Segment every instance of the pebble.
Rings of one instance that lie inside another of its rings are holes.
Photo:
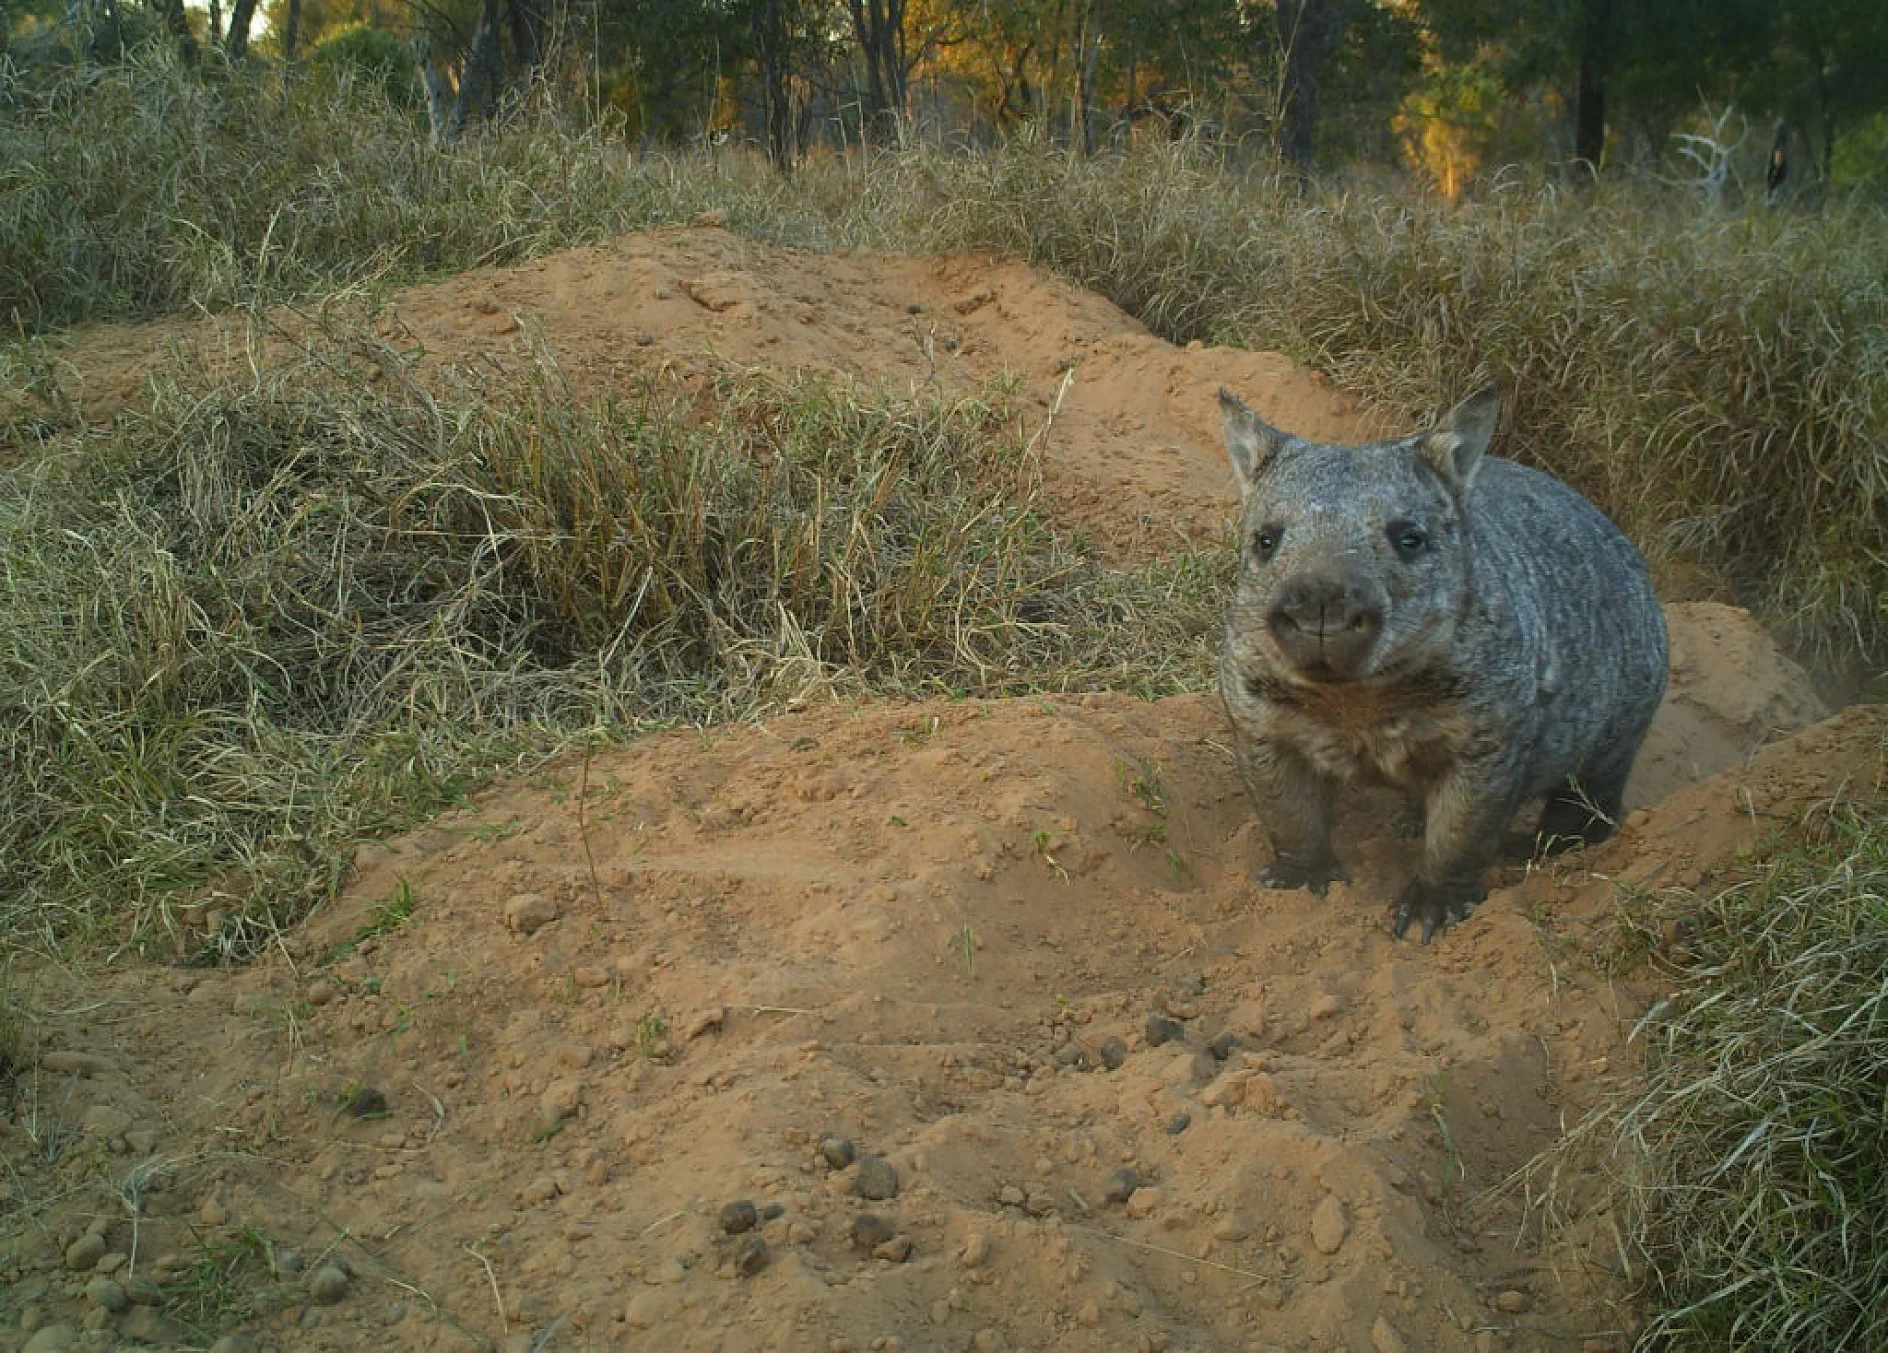
[[[883,1156],[867,1156],[860,1159],[854,1187],[860,1196],[877,1201],[895,1198],[900,1190],[900,1182],[896,1171]]]
[[[71,1325],[55,1324],[40,1329],[29,1338],[23,1348],[22,1353],[63,1353],[76,1342],[78,1335]]]
[[[818,1147],[820,1155],[831,1168],[837,1170],[850,1166],[856,1158],[855,1148],[850,1139],[833,1135],[828,1135],[821,1138]]]
[[[734,1257],[735,1271],[742,1276],[751,1276],[765,1268],[771,1261],[771,1253],[765,1240],[759,1234],[748,1234],[741,1240]]]
[[[1216,1222],[1212,1229],[1214,1239],[1229,1243],[1235,1243],[1248,1239],[1250,1234],[1249,1229],[1231,1217],[1226,1217]]]
[[[862,1250],[873,1250],[893,1239],[895,1232],[890,1222],[873,1213],[863,1212],[856,1215],[851,1224],[850,1232],[853,1245]]]
[[[133,1115],[113,1106],[100,1104],[89,1107],[81,1120],[82,1131],[108,1140],[121,1136],[135,1124]]]
[[[1328,1256],[1336,1253],[1348,1235],[1349,1221],[1342,1203],[1334,1194],[1326,1194],[1316,1206],[1312,1215],[1310,1227],[1313,1244],[1320,1253]]]
[[[1160,1208],[1166,1201],[1165,1191],[1157,1187],[1140,1187],[1126,1201],[1126,1209],[1129,1216],[1138,1219],[1145,1218]]]
[[[1177,1020],[1161,1014],[1149,1014],[1146,1019],[1143,1028],[1143,1035],[1148,1046],[1155,1047],[1182,1039],[1185,1033],[1184,1026]]]
[[[683,1027],[683,1041],[694,1041],[710,1031],[720,1031],[724,1025],[727,1014],[726,1007],[718,1006],[695,1014]]]
[[[67,1268],[79,1272],[90,1271],[107,1251],[107,1242],[102,1235],[88,1234],[75,1241],[66,1249],[64,1257]]]
[[[908,1236],[897,1235],[873,1248],[874,1257],[893,1263],[902,1263],[908,1260],[913,1250],[913,1243]]]
[[[56,1050],[45,1053],[40,1059],[41,1068],[51,1072],[74,1073],[87,1076],[97,1076],[110,1073],[114,1068],[112,1062],[102,1056],[70,1050]]]
[[[1102,1064],[1110,1071],[1119,1069],[1126,1061],[1128,1050],[1124,1041],[1118,1037],[1109,1037],[1100,1045],[1099,1056]]]
[[[221,1336],[210,1345],[209,1353],[255,1353],[256,1346],[254,1341],[249,1335],[241,1333],[234,1333]]]
[[[1378,1316],[1373,1323],[1371,1331],[1371,1344],[1375,1353],[1407,1353],[1408,1345],[1403,1336],[1383,1316]]]
[[[322,977],[310,983],[305,989],[304,997],[310,1006],[318,1008],[330,1004],[336,997],[337,991],[333,983]]]
[[[1345,1008],[1342,999],[1334,993],[1327,993],[1312,1003],[1307,1012],[1313,1020],[1327,1020],[1339,1014]]]
[[[148,1306],[157,1304],[162,1300],[163,1294],[162,1288],[155,1280],[144,1274],[137,1274],[123,1280],[122,1285],[129,1300],[134,1304]]]
[[[534,893],[520,893],[509,899],[502,908],[502,920],[507,929],[528,937],[547,924],[559,918],[561,911],[557,904],[542,895]]]
[[[1189,1069],[1191,1079],[1197,1083],[1204,1084],[1214,1080],[1222,1068],[1222,1062],[1209,1051],[1200,1051],[1192,1057]]]
[[[124,1287],[115,1280],[108,1278],[97,1278],[87,1284],[85,1290],[87,1298],[108,1312],[117,1313],[126,1309],[130,1303]]]
[[[1175,1114],[1168,1120],[1165,1129],[1168,1135],[1176,1136],[1183,1132],[1190,1126],[1192,1121],[1190,1113],[1183,1111]]]
[[[324,1264],[312,1272],[307,1281],[307,1289],[310,1296],[315,1302],[324,1305],[336,1304],[347,1296],[350,1278],[342,1268],[334,1264]]]
[[[1115,1171],[1110,1177],[1104,1192],[1105,1202],[1125,1204],[1141,1186],[1141,1179],[1137,1171],[1128,1166]]]
[[[966,1268],[977,1269],[987,1260],[989,1252],[989,1242],[987,1236],[980,1232],[973,1232],[966,1238],[961,1251],[961,1261]]]
[[[1236,1035],[1229,1031],[1220,1034],[1209,1042],[1208,1050],[1214,1058],[1222,1062],[1228,1059],[1233,1051],[1239,1047],[1239,1041]]]
[[[1528,1294],[1520,1290],[1510,1289],[1500,1293],[1496,1300],[1496,1305],[1501,1311],[1511,1314],[1526,1314],[1531,1308],[1531,1299]]]
[[[1007,1340],[1000,1330],[993,1328],[986,1328],[978,1331],[973,1338],[972,1345],[977,1353],[1005,1353],[1008,1347]]]
[[[760,1216],[754,1204],[748,1200],[738,1200],[724,1204],[720,1209],[718,1219],[721,1230],[726,1234],[734,1235],[751,1231],[759,1224]]]
[[[540,1131],[551,1131],[576,1114],[582,1101],[583,1085],[581,1081],[565,1080],[551,1083],[540,1097],[538,1122]]]
[[[374,1087],[362,1087],[351,1098],[346,1107],[347,1113],[357,1119],[377,1118],[385,1116],[389,1111],[388,1102],[383,1092]]]

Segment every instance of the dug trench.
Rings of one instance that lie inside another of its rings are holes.
[[[499,785],[405,837],[362,846],[343,893],[244,970],[182,969],[154,954],[31,968],[27,1053],[7,1092],[0,1348],[557,1349],[1625,1349],[1632,1335],[1601,1217],[1572,1245],[1542,1239],[1514,1176],[1634,1064],[1626,1036],[1654,992],[1611,972],[1606,925],[1620,887],[1693,886],[1817,805],[1880,786],[1884,720],[1867,709],[1827,717],[1804,674],[1734,607],[1672,604],[1673,682],[1613,841],[1534,872],[1514,867],[1472,918],[1425,949],[1389,938],[1384,910],[1412,863],[1379,800],[1347,801],[1338,840],[1355,880],[1323,899],[1256,886],[1264,835],[1240,794],[1217,701],[1204,693],[1152,702],[1106,693],[981,702],[815,701],[752,725],[662,734]],[[1107,304],[1012,263],[794,254],[699,230],[653,234],[406,292],[377,321],[437,362],[506,364],[548,347],[576,380],[606,386],[648,369],[764,366],[960,388],[1011,371],[1034,403],[1051,506],[1131,554],[1213,531],[1231,505],[1211,395],[1224,382],[1277,423],[1336,438],[1370,423],[1283,357],[1163,344]],[[139,397],[136,374],[158,344],[227,351],[227,331],[203,324],[75,334],[64,360],[96,417]]]

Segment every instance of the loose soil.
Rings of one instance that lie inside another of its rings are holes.
[[[29,1054],[0,1125],[0,1350],[132,1346],[289,1349],[1120,1350],[1626,1348],[1631,1328],[1605,1243],[1542,1246],[1511,1180],[1633,1062],[1624,1039],[1652,993],[1610,981],[1600,967],[1618,884],[1694,886],[1794,818],[1843,794],[1879,792],[1887,720],[1867,709],[1827,718],[1806,677],[1737,609],[1673,604],[1673,682],[1614,841],[1533,872],[1511,869],[1476,915],[1426,948],[1389,938],[1384,909],[1414,863],[1382,799],[1350,800],[1339,844],[1354,877],[1323,899],[1256,886],[1263,836],[1236,786],[1220,708],[1204,694],[1149,703],[1111,694],[991,702],[825,703],[750,726],[664,735],[498,787],[410,836],[362,848],[346,891],[247,971],[197,971],[131,953],[85,970],[31,969]],[[1126,557],[1220,531],[1231,501],[1212,392],[1224,383],[1282,427],[1333,439],[1383,430],[1314,376],[1271,354],[1168,346],[1102,300],[1011,262],[793,253],[704,229],[654,233],[403,292],[376,316],[380,333],[435,362],[504,374],[548,348],[574,381],[606,391],[649,369],[806,371],[961,391],[1009,373],[1041,443],[1052,510]],[[95,418],[135,401],[156,354],[181,348],[205,364],[241,359],[233,329],[205,323],[74,334],[62,358],[70,397]],[[149,1279],[202,1294],[195,1307],[141,1305]],[[179,910],[178,927],[214,925],[212,912]]]

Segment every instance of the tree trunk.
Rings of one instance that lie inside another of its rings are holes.
[[[787,10],[789,0],[763,0],[757,11],[755,29],[757,62],[760,68],[767,152],[771,163],[784,175],[792,172],[795,160],[791,106],[792,31]]]
[[[541,60],[545,17],[543,0],[509,0],[508,12],[513,43],[513,53],[520,80],[527,79],[535,70]]]
[[[459,82],[458,93],[444,138],[447,144],[457,144],[471,124],[488,120],[496,110],[504,74],[500,0],[482,0],[478,19]]]
[[[199,47],[189,27],[182,0],[158,0],[159,13],[164,24],[175,40],[179,51],[186,63],[194,64],[198,59]]]
[[[895,143],[906,112],[908,77],[906,61],[905,20],[906,0],[849,0],[854,31],[866,68],[865,108],[869,134],[880,143]]]
[[[1100,48],[1099,0],[1087,0],[1080,13],[1077,42],[1075,118],[1077,122],[1077,143],[1083,154],[1092,156],[1096,149],[1093,86]]]
[[[1308,176],[1313,164],[1319,108],[1320,77],[1323,64],[1335,46],[1347,19],[1348,0],[1279,0],[1275,7],[1276,37],[1280,61],[1278,125],[1274,130],[1279,154],[1301,177]]]
[[[282,54],[285,62],[293,62],[295,58],[301,11],[301,0],[288,0],[282,39]]]
[[[229,25],[225,35],[224,48],[229,60],[241,62],[246,56],[250,30],[257,0],[235,0],[230,16]]]
[[[1606,82],[1613,43],[1613,0],[1584,0],[1577,82],[1574,156],[1597,174],[1604,153],[1606,133]]]

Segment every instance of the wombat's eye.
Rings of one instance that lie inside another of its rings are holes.
[[[1279,546],[1282,529],[1275,526],[1266,526],[1253,533],[1252,542],[1252,552],[1261,561],[1269,560]]]
[[[1424,552],[1429,543],[1428,535],[1414,522],[1398,521],[1390,524],[1387,530],[1388,537],[1400,557],[1406,561],[1411,560]]]

